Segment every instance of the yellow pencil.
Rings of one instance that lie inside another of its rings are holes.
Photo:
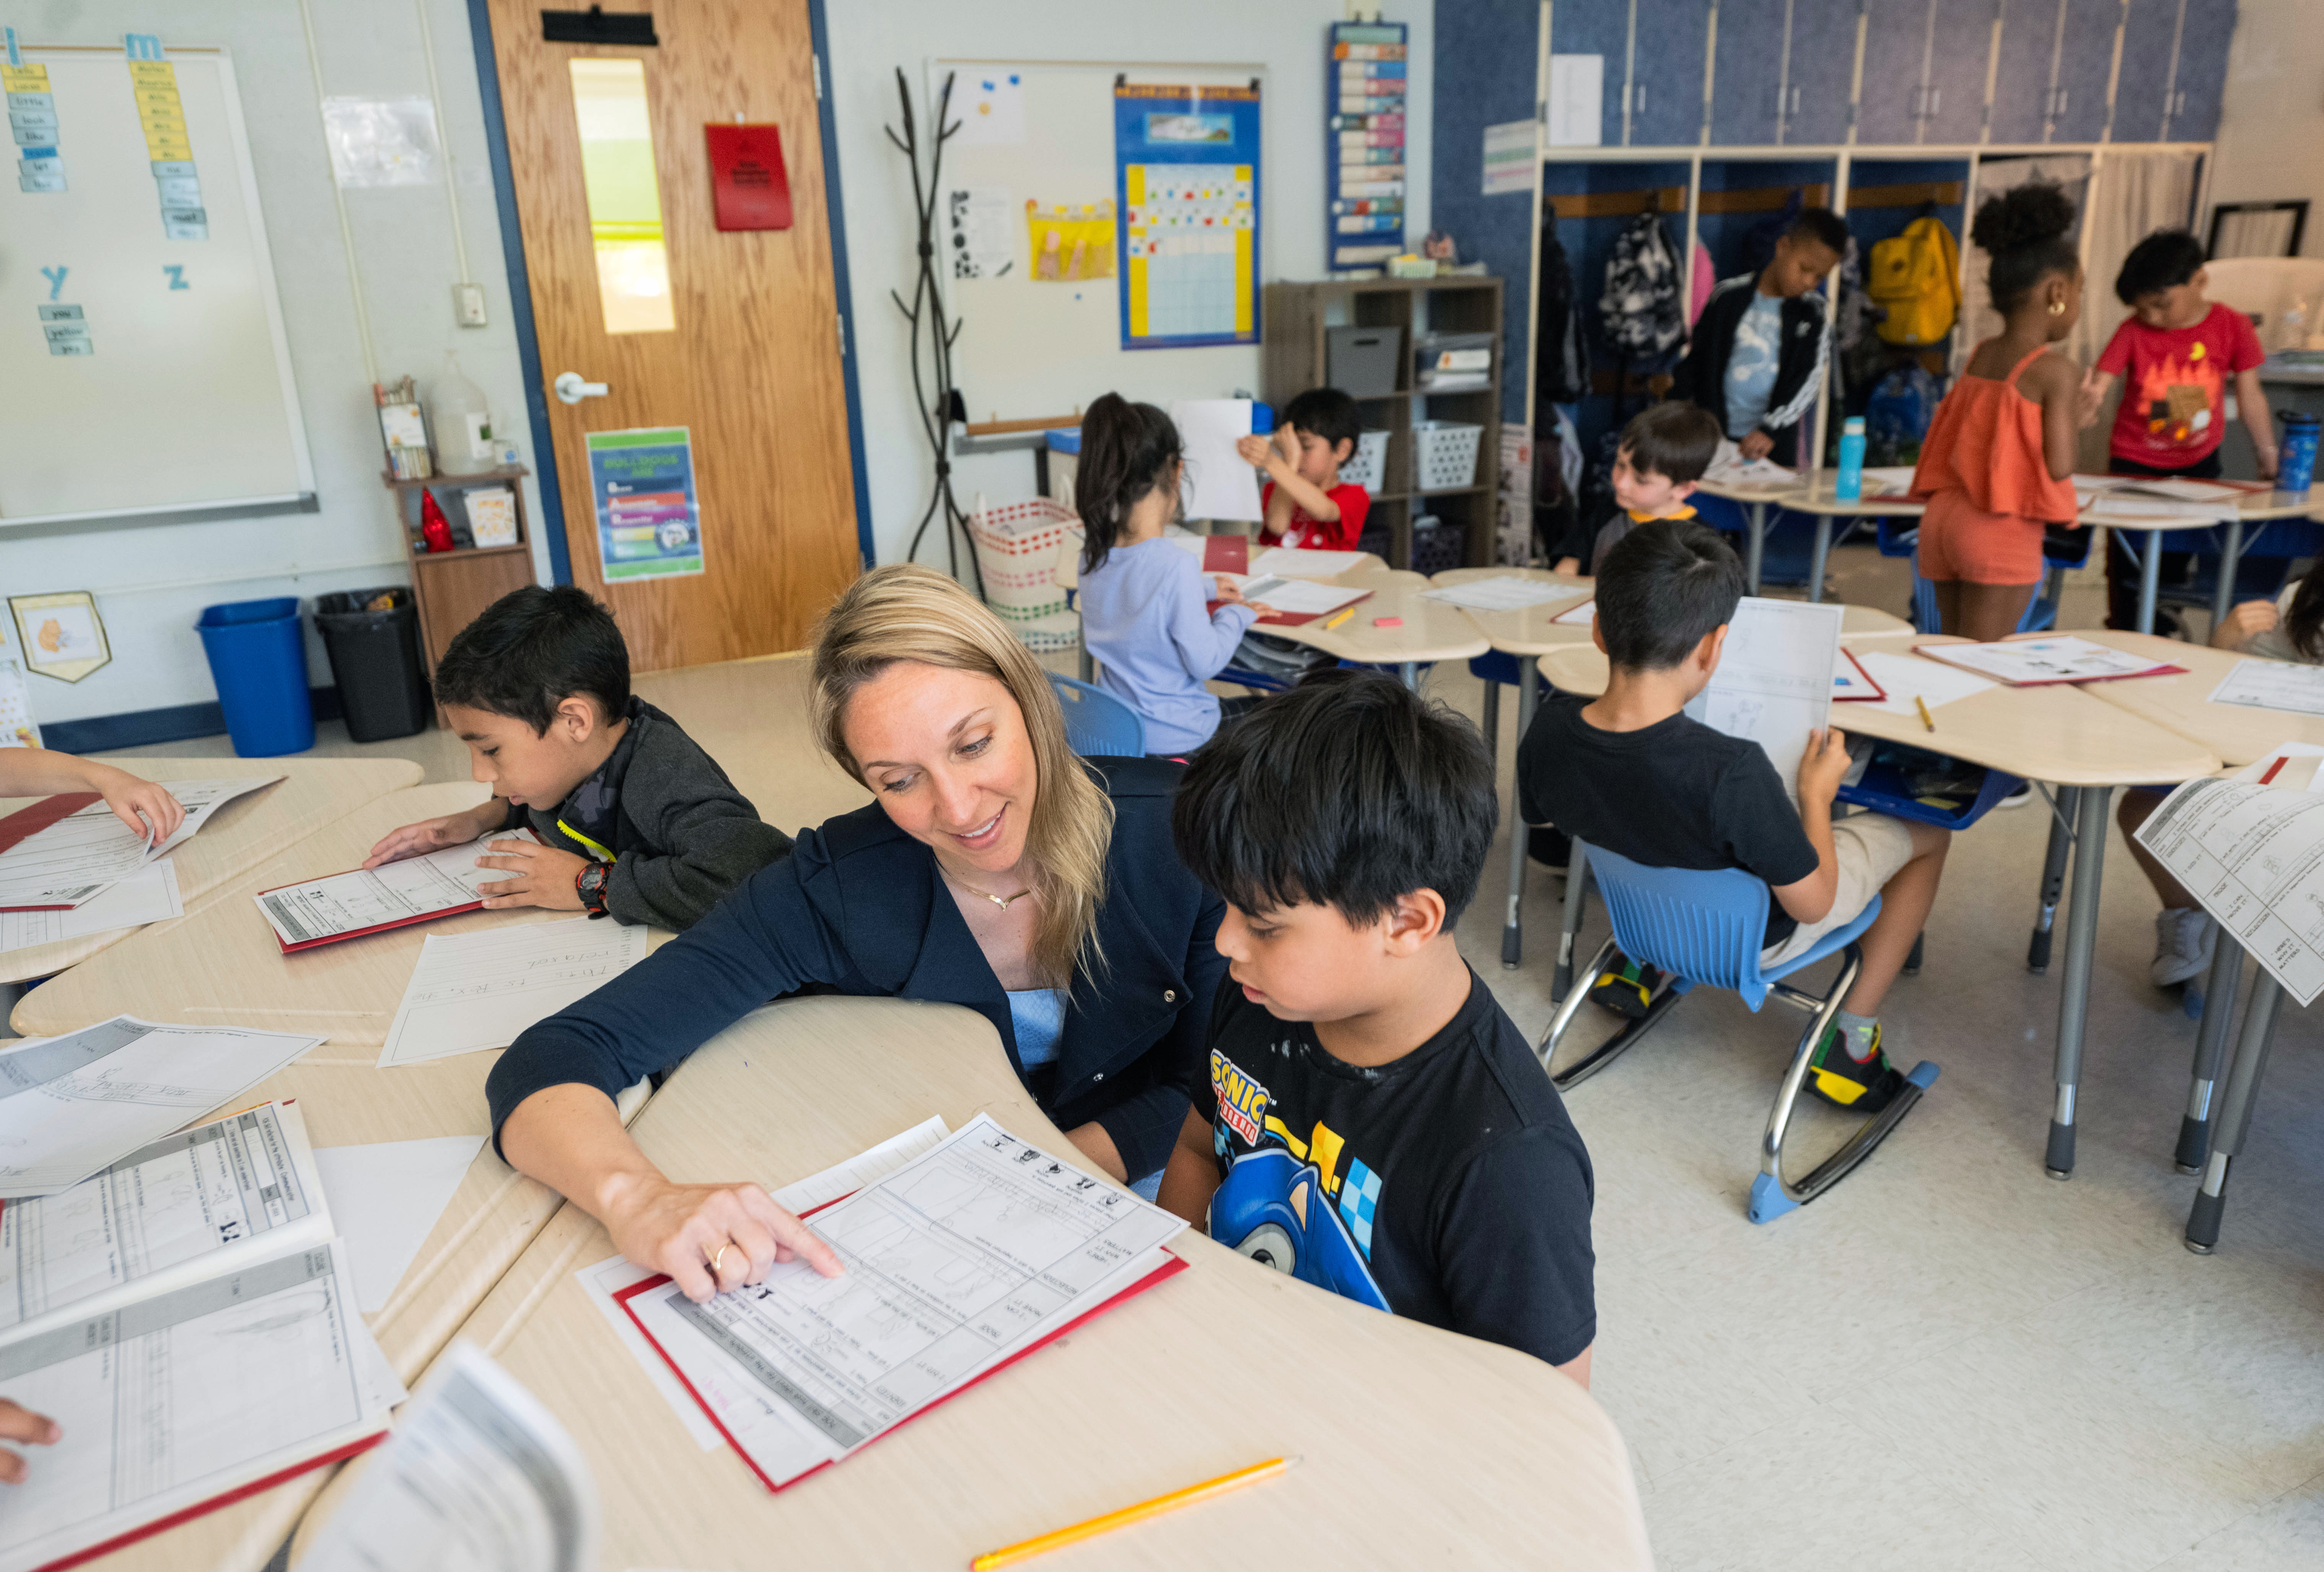
[[[1352,606],[1332,616],[1322,624],[1323,631],[1330,631],[1349,621],[1354,615],[1354,609]]]
[[[1933,733],[1935,729],[1932,717],[1923,697],[1915,694],[1915,702],[1921,717],[1927,731]]]
[[[970,1564],[971,1572],[989,1572],[1055,1549],[1277,1475],[1299,1461],[1296,1456],[1276,1458],[1129,1507],[975,1557]]]

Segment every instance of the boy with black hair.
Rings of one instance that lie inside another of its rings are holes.
[[[1610,662],[1607,689],[1599,699],[1554,694],[1520,744],[1517,764],[1520,809],[1527,820],[1553,822],[1574,837],[1650,866],[1692,869],[1742,868],[1772,887],[1761,962],[1771,965],[1803,952],[1880,897],[1882,909],[1860,939],[1862,967],[1829,1033],[1814,1049],[1808,1087],[1823,1099],[1866,1114],[1884,1109],[1904,1084],[1884,1054],[1877,1010],[1926,921],[1941,874],[1950,832],[1868,812],[1834,821],[1831,807],[1849,760],[1843,734],[1834,727],[1812,735],[1799,770],[1795,808],[1761,745],[1726,735],[1682,713],[1714,674],[1744,583],[1740,560],[1716,533],[1698,524],[1659,521],[1633,530],[1609,554],[1595,586],[1594,640]]]
[[[2093,425],[2117,377],[2128,378],[2110,431],[2108,473],[2149,477],[2209,479],[2221,475],[2220,446],[2225,435],[2227,384],[2232,377],[2237,406],[2253,441],[2259,476],[2273,478],[2278,459],[2273,419],[2259,372],[2267,356],[2248,319],[2239,310],[2204,299],[2206,254],[2200,241],[2184,229],[2164,229],[2144,238],[2127,255],[2116,281],[2116,294],[2131,310],[2082,382],[2080,424]],[[2109,628],[2135,627],[2139,568],[2112,532],[2108,534]],[[2183,580],[2191,553],[2164,552],[2164,583]]]
[[[1228,903],[1215,940],[1235,985],[1221,987],[1213,1013],[1207,1068],[1192,1076],[1193,1105],[1161,1183],[1159,1202],[1247,1256],[1365,1304],[1536,1355],[1586,1386],[1596,1327],[1590,1223],[1593,1182],[1587,1151],[1526,1042],[1456,948],[1452,926],[1475,892],[1498,818],[1492,764],[1473,726],[1381,674],[1333,670],[1260,706],[1194,756],[1173,803],[1173,837],[1184,864]]]
[[[1357,551],[1370,500],[1364,487],[1340,480],[1340,467],[1352,457],[1362,431],[1359,409],[1351,396],[1326,386],[1301,393],[1284,406],[1272,438],[1247,436],[1237,446],[1241,458],[1268,474],[1261,493],[1263,546]]]
[[[1831,347],[1831,319],[1827,301],[1815,291],[1840,264],[1850,238],[1844,220],[1826,208],[1802,209],[1777,241],[1773,259],[1759,273],[1732,277],[1717,284],[1693,327],[1689,352],[1675,371],[1672,397],[1693,402],[1710,412],[1748,460],[1773,456],[1777,463],[1797,465],[1796,439],[1803,415],[1813,406]]]
[[[1655,519],[1692,519],[1696,513],[1689,500],[1715,456],[1721,438],[1716,421],[1708,412],[1688,402],[1666,402],[1651,406],[1630,421],[1622,431],[1611,478],[1617,510],[1590,536],[1588,571],[1594,575],[1609,550],[1635,525]],[[1570,574],[1584,571],[1578,541],[1567,541],[1572,551],[1555,558],[1554,570]]]
[[[475,809],[402,827],[378,842],[364,866],[368,867],[525,827],[540,842],[498,841],[476,863],[514,876],[479,886],[487,908],[538,906],[683,930],[756,870],[789,854],[791,839],[762,821],[713,760],[666,714],[631,694],[627,647],[611,613],[579,588],[526,587],[493,604],[451,642],[433,679],[436,700],[471,753],[475,780],[493,785],[494,795]]]

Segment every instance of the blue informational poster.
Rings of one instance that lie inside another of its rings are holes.
[[[1134,85],[1118,80],[1115,87],[1115,152],[1121,254],[1122,347],[1132,350],[1259,342],[1260,96],[1256,81],[1248,87]]]
[[[704,573],[705,567],[688,431],[685,427],[586,433],[603,578],[607,583]]]
[[[1406,249],[1407,25],[1344,23],[1331,26],[1327,61],[1326,199],[1329,269],[1336,271],[1377,267]]]

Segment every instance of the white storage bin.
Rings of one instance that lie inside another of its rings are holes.
[[[1429,420],[1414,422],[1416,490],[1424,492],[1465,489],[1477,484],[1477,463],[1482,431],[1482,425]]]
[[[1385,430],[1362,430],[1350,459],[1339,468],[1341,483],[1359,485],[1376,496],[1383,489],[1387,450],[1390,433]]]

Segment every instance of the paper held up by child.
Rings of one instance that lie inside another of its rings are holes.
[[[1181,437],[1184,451],[1184,476],[1181,487],[1184,514],[1188,519],[1225,520],[1256,523],[1264,519],[1255,470],[1236,452],[1239,440],[1252,434],[1252,401],[1246,398],[1174,401],[1168,412]]]
[[[2052,638],[2012,640],[1982,643],[1914,645],[1914,654],[1969,670],[2014,687],[2070,683],[2183,673],[2183,667],[2070,635]]]
[[[1829,726],[1844,608],[1837,603],[1813,604],[1745,596],[1737,606],[1717,668],[1709,684],[1686,705],[1685,713],[1726,735],[1759,742],[1788,791],[1793,789],[1812,734]]]
[[[2301,1007],[2324,990],[2324,797],[2315,791],[2312,748],[2288,745],[2230,780],[2209,777],[2182,783],[2138,829],[2135,837]],[[2296,772],[2310,775],[2304,790],[2294,784]]]

